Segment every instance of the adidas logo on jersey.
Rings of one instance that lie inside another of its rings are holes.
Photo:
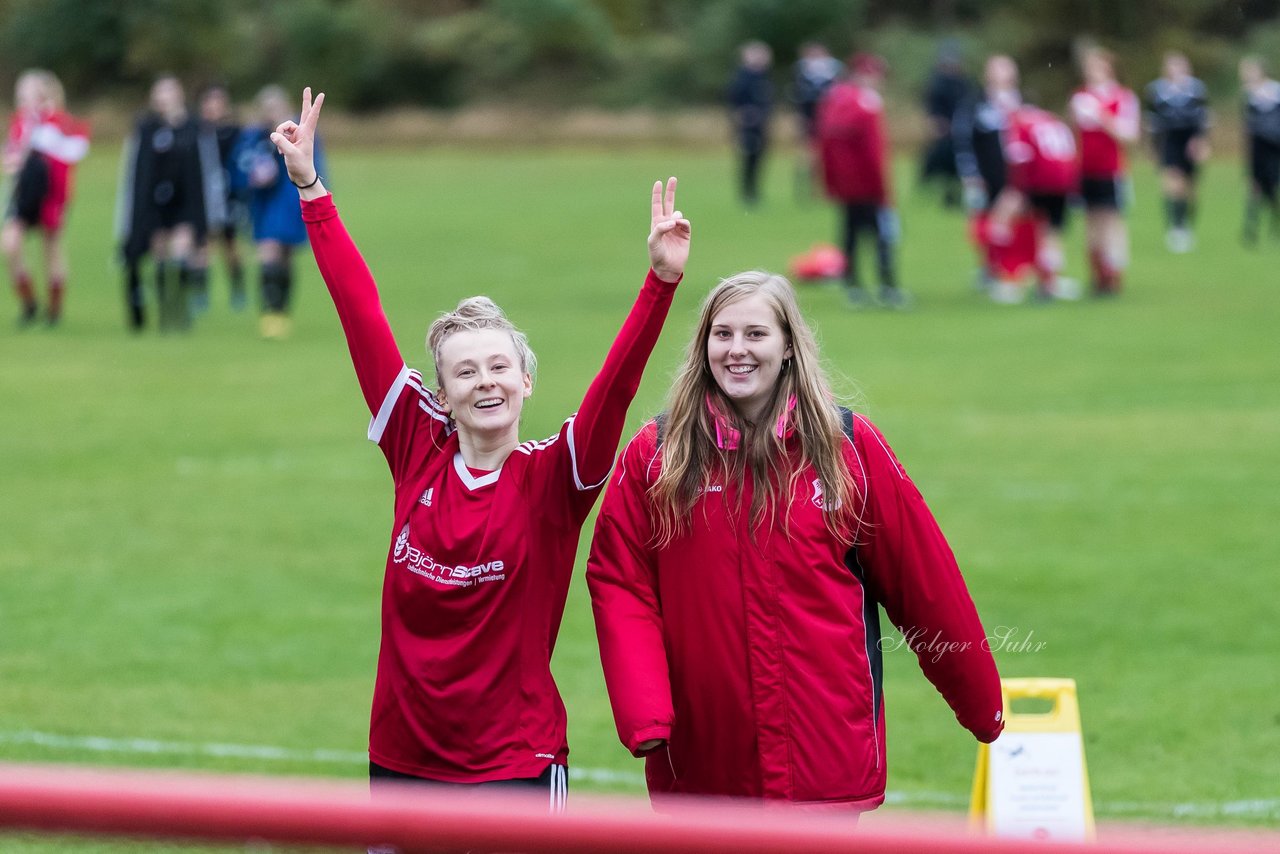
[[[424,506],[428,507],[432,506],[434,487],[428,487],[419,498],[418,503]]]

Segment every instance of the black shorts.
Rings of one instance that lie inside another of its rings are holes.
[[[1251,179],[1258,189],[1269,197],[1274,196],[1280,183],[1280,145],[1253,136],[1250,140],[1249,172]]]
[[[1160,137],[1158,153],[1161,167],[1176,170],[1189,177],[1193,177],[1197,170],[1197,165],[1188,154],[1188,146],[1191,140],[1198,135],[1196,131],[1187,129],[1164,131]]]
[[[546,793],[551,812],[563,811],[567,796],[567,766],[552,763],[537,777],[462,784],[433,780],[389,769],[370,760],[369,771],[371,785],[381,782],[394,782],[418,784],[464,790],[507,791],[531,793]]]
[[[41,224],[41,214],[45,199],[49,192],[50,182],[48,166],[44,158],[31,151],[25,158],[17,174],[6,218],[16,218],[29,228],[33,228]]]
[[[1125,209],[1125,192],[1123,186],[1123,179],[1117,177],[1105,178],[1096,178],[1084,177],[1081,181],[1080,195],[1086,209],[1091,210],[1103,209],[1121,211]]]
[[[1067,196],[1063,194],[1029,193],[1028,200],[1031,209],[1044,217],[1054,229],[1062,230],[1066,222],[1067,202]]]

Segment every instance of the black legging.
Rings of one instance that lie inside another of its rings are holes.
[[[741,161],[740,186],[743,200],[750,205],[756,203],[759,198],[759,175],[762,162],[767,146],[767,141],[763,129],[740,129],[738,142]]]
[[[842,247],[848,261],[847,282],[850,287],[860,287],[857,257],[857,236],[859,231],[869,231],[875,236],[876,244],[879,280],[882,288],[895,288],[896,284],[893,265],[892,245],[881,229],[879,206],[873,203],[847,202],[844,206]]]

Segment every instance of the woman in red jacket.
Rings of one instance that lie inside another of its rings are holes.
[[[892,200],[889,147],[884,125],[884,102],[880,92],[887,66],[879,56],[860,53],[850,60],[849,73],[828,89],[817,109],[815,142],[827,195],[839,205],[843,217],[842,248],[846,257],[846,295],[852,308],[861,308],[870,302],[860,283],[857,242],[858,233],[867,232],[875,240],[881,302],[891,308],[906,308],[910,302],[898,286],[892,250],[898,239],[899,227]]]
[[[986,743],[1003,729],[1000,682],[981,624],[949,547],[920,495],[878,430],[864,418],[837,407],[820,365],[815,338],[800,314],[791,284],[777,275],[750,271],[725,280],[709,294],[665,414],[641,429],[622,454],[596,525],[587,573],[609,694],[622,743],[637,756],[646,756],[649,792],[731,796],[871,809],[883,801],[886,776],[878,608],[883,606],[962,725]]]
[[[308,88],[298,122],[286,121],[271,135],[299,192],[311,246],[339,316],[371,419],[368,434],[386,456],[394,481],[394,514],[384,572],[381,643],[370,725],[370,777],[461,784],[542,787],[554,809],[564,803],[567,751],[565,710],[549,667],[571,576],[581,528],[613,464],[625,418],[688,258],[690,223],[674,210],[675,180],[653,186],[649,275],[581,406],[555,436],[522,444],[517,434],[523,402],[533,391],[534,361],[526,339],[488,298],[472,297],[431,324],[427,342],[437,378],[434,389],[406,365],[383,313],[374,280],[346,230],[314,164],[313,145],[323,94],[312,104]]]

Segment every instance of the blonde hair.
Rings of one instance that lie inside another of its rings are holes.
[[[662,448],[662,470],[648,492],[656,510],[655,543],[661,547],[688,530],[693,506],[716,472],[734,477],[740,486],[749,474],[754,488],[750,513],[753,526],[775,518],[783,495],[788,497],[783,519],[784,529],[789,528],[789,505],[795,484],[807,466],[814,466],[826,497],[824,513],[828,530],[842,542],[852,543],[857,522],[857,488],[843,460],[843,434],[831,386],[820,364],[816,338],[801,314],[792,285],[782,276],[751,270],[720,281],[703,302],[697,327],[670,394]],[[756,295],[765,297],[793,355],[784,361],[777,382],[757,424],[745,421],[714,379],[706,352],[713,319],[727,306]],[[721,419],[740,433],[737,452],[729,453],[716,442],[716,421]],[[784,417],[799,442],[801,456],[795,461],[774,426]],[[795,408],[788,412],[790,398],[795,397]]]
[[[52,72],[46,69],[38,68],[31,68],[23,71],[19,76],[15,85],[15,89],[21,86],[24,81],[31,80],[36,82],[40,91],[41,106],[58,111],[65,109],[65,91],[58,77]]]
[[[511,338],[520,362],[521,371],[536,377],[536,357],[529,344],[526,335],[510,322],[503,311],[490,298],[483,296],[474,296],[462,300],[453,311],[443,313],[430,325],[426,338],[426,348],[432,357],[437,386],[442,385],[442,374],[440,362],[440,350],[444,341],[454,334],[460,332],[492,329],[507,332]]]

